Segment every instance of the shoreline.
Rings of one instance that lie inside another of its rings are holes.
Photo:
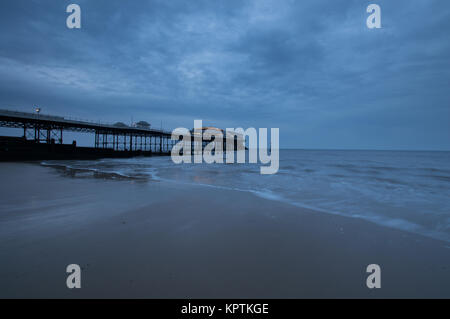
[[[81,178],[103,178],[115,180],[126,179],[131,180],[150,181],[160,181],[182,185],[186,187],[204,187],[219,190],[225,190],[241,192],[256,196],[262,199],[290,205],[303,210],[308,210],[320,213],[358,219],[384,227],[399,230],[437,240],[446,242],[450,249],[450,240],[445,233],[421,229],[422,226],[411,222],[405,219],[400,219],[390,220],[379,216],[351,215],[346,214],[339,210],[333,210],[316,207],[302,203],[286,198],[281,195],[271,192],[268,194],[263,191],[248,189],[238,189],[226,186],[193,182],[166,179],[158,176],[156,177],[152,174],[149,176],[131,176],[119,171],[108,172],[104,172],[91,168],[75,168],[68,165],[64,165],[60,163],[47,163],[47,161],[35,161],[34,163],[40,166],[47,167],[62,171],[65,176]]]
[[[425,297],[450,298],[450,251],[446,242],[390,228],[359,219],[304,209],[285,203],[260,198],[253,194],[236,191],[215,189],[198,185],[180,186],[162,181],[113,180],[101,178],[74,178],[62,176],[55,169],[34,164],[0,164],[0,172],[4,181],[1,186],[2,194],[10,193],[10,198],[2,198],[0,222],[0,256],[3,261],[0,267],[1,298],[29,297],[34,298],[335,298],[390,298]],[[65,266],[77,262],[82,268],[82,289],[70,290],[65,287]],[[378,263],[382,270],[382,289],[369,290],[366,286],[366,265]],[[21,189],[23,193],[14,192]]]

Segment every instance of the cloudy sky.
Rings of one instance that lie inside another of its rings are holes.
[[[162,120],[164,128],[193,127],[193,119],[202,119],[204,124],[222,127],[280,127],[281,147],[348,149],[425,149],[450,150],[450,2],[446,0],[374,0],[370,2],[361,0],[252,0],[246,1],[224,0],[160,0],[156,1],[78,0],[1,0],[0,5],[0,108],[31,111],[33,105],[40,105],[46,113],[111,122],[119,121],[146,120],[159,128]],[[70,31],[66,26],[66,6],[71,3],[78,3],[82,10],[82,29]],[[368,29],[366,8],[371,3],[379,4],[382,11],[382,29]]]

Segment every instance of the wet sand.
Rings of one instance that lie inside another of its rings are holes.
[[[166,182],[85,176],[72,177],[59,170],[32,164],[1,163],[0,169],[0,298],[28,297],[33,298],[235,298],[392,298],[426,297],[450,298],[450,243],[380,226],[361,220],[317,212],[259,198],[249,193],[221,190],[199,186],[189,186]],[[74,263],[82,266],[82,289],[69,290],[66,286],[66,266]],[[366,266],[378,263],[381,267],[381,289],[370,290],[366,286]]]

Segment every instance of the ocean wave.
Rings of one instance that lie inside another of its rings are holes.
[[[106,179],[135,179],[143,181],[161,181],[251,193],[263,199],[281,202],[315,211],[362,219],[389,227],[417,233],[442,240],[450,241],[450,221],[449,178],[450,156],[432,153],[422,153],[416,157],[397,152],[332,152],[322,153],[315,151],[292,151],[287,158],[280,154],[280,170],[278,174],[270,176],[260,176],[258,165],[200,165],[194,164],[174,165],[168,157],[121,159],[110,159],[95,161],[44,161],[42,165],[64,168],[73,177],[96,177]]]
[[[88,178],[93,177],[91,178],[112,179],[130,179],[134,180],[137,179],[141,179],[137,176],[131,176],[118,171],[113,171],[109,172],[96,168],[86,168],[88,167],[80,168],[74,167],[71,165],[66,165],[59,163],[54,163],[42,162],[40,165],[54,168],[59,170],[66,176],[81,178]]]

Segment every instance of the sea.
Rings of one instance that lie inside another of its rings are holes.
[[[40,164],[47,166],[63,166],[85,175],[98,174],[140,179],[150,182],[164,181],[189,185],[195,184],[207,187],[253,193],[261,198],[282,202],[316,211],[362,219],[381,225],[407,231],[450,242],[450,152],[430,151],[374,151],[338,150],[280,150],[279,173],[272,175],[260,175],[261,163],[251,164],[176,164],[167,156],[141,157],[126,159],[106,159],[87,161],[45,161]]]

